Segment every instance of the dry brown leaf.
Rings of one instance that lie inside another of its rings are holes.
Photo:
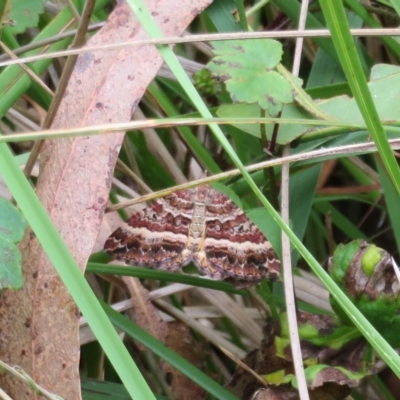
[[[4,293],[0,310],[2,329],[0,333],[0,357],[11,365],[18,364],[37,382],[48,390],[69,400],[80,399],[79,362],[79,312],[51,264],[37,242],[33,233],[28,233],[21,245],[23,254],[25,287],[21,291]],[[83,271],[97,236],[110,189],[113,171],[123,137],[123,132],[106,135],[47,141],[41,154],[41,170],[38,180],[37,193],[76,260]],[[52,128],[68,128],[129,121],[132,113],[162,63],[162,59],[154,46],[106,51],[97,51],[81,55],[78,60]],[[154,1],[148,0],[147,5],[166,36],[178,36],[199,12],[212,1],[175,0],[172,8],[170,0]],[[116,6],[106,24],[90,41],[89,45],[100,45],[145,39],[146,35],[124,1]],[[33,392],[11,378],[3,375],[0,379],[0,386],[14,398],[21,400],[38,398]]]

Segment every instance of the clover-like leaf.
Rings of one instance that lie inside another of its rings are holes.
[[[283,104],[293,102],[293,94],[291,85],[284,77],[273,69],[280,63],[282,55],[282,47],[280,43],[274,40],[266,39],[252,39],[241,41],[230,41],[212,42],[215,58],[206,66],[213,74],[225,81],[226,87],[234,101],[250,103],[257,103],[272,116],[276,116],[282,109]]]
[[[37,27],[39,20],[39,16],[44,10],[44,0],[10,0],[9,3],[8,11],[6,15],[6,20],[12,23],[8,30],[13,34],[18,34],[24,32],[28,28]]]

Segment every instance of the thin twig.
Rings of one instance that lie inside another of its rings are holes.
[[[60,41],[67,38],[75,36],[77,32],[77,29],[72,29],[67,31],[59,33],[55,35],[48,38],[32,42],[28,44],[12,50],[16,56],[17,55],[23,54],[41,47],[47,47],[47,46]],[[105,24],[104,20],[103,22],[99,22],[94,24],[90,24],[88,27],[87,32],[91,32],[102,28]],[[6,54],[2,54],[0,57],[0,62],[4,61],[9,59],[9,56]]]
[[[149,45],[188,43],[223,40],[256,39],[270,38],[281,39],[304,37],[330,37],[330,31],[326,29],[295,30],[279,31],[257,32],[244,32],[217,34],[210,34],[194,35],[182,37],[173,37],[124,42],[98,46],[87,46],[84,48],[67,50],[21,58],[18,60],[7,60],[0,63],[0,67],[10,65],[35,61],[49,58],[62,57],[96,51],[106,51],[120,48],[139,47]],[[376,28],[372,29],[351,29],[350,31],[353,36],[361,37],[374,36],[400,36],[400,28],[384,28],[380,29]]]
[[[352,124],[344,121],[336,120],[329,120],[305,119],[297,118],[289,119],[248,117],[238,117],[240,118],[231,117],[229,118],[171,118],[149,119],[142,121],[130,121],[126,122],[87,126],[77,128],[63,129],[51,129],[25,133],[17,133],[6,136],[0,136],[0,143],[9,142],[17,142],[30,140],[70,138],[81,136],[86,136],[131,130],[141,130],[151,128],[166,128],[185,126],[204,126],[214,122],[221,125],[248,124],[256,124],[263,123],[296,125],[300,124],[314,126],[323,126],[339,128],[345,128],[348,130],[365,130],[366,126],[362,124]],[[387,131],[399,133],[400,131],[398,124],[393,123],[384,125]],[[301,138],[304,139],[308,134],[304,134]]]
[[[130,178],[139,186],[144,193],[153,193],[153,192],[149,186],[132,170],[120,159],[118,157],[117,161],[116,168],[127,175]]]
[[[31,78],[33,82],[37,83],[44,91],[52,96],[54,95],[53,91],[49,88],[37,74],[24,63],[18,63],[18,64],[23,71]],[[17,61],[18,57],[14,54],[12,50],[8,48],[4,42],[0,41],[0,46],[9,57],[13,60]]]
[[[282,230],[282,255],[285,298],[291,348],[293,364],[297,380],[299,396],[301,400],[310,400],[304,369],[297,320],[296,304],[292,271],[292,263],[290,241],[287,235]],[[285,223],[289,225],[289,192],[290,170],[290,165],[286,162],[282,167],[281,211],[282,218]],[[293,76],[298,76],[300,66],[303,42],[303,38],[299,37],[296,41],[296,46],[292,72]],[[298,26],[299,30],[304,30],[308,8],[308,0],[303,0],[302,3]],[[285,145],[282,155],[286,156],[290,154],[290,145]]]

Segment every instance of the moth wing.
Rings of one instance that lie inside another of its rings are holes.
[[[151,266],[163,270],[176,270],[190,262],[192,254],[187,248],[187,240],[193,207],[190,190],[176,192],[159,199],[148,207],[133,215],[106,240],[104,250],[114,258],[125,262],[130,265]]]
[[[270,243],[258,228],[233,201],[220,192],[211,189],[211,200],[206,209],[206,213],[204,249],[204,255],[210,268],[205,273],[216,278],[223,279],[233,282],[238,287],[252,286],[264,278],[274,280],[279,277],[280,269],[280,262]]]

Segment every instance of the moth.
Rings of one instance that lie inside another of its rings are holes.
[[[258,228],[232,200],[209,185],[202,185],[195,188],[177,191],[157,200],[151,205],[133,215],[107,239],[103,249],[115,259],[121,260],[130,265],[149,266],[162,270],[175,271],[193,262],[201,273],[217,280],[225,280],[231,282],[237,287],[251,287],[263,279],[275,280],[279,277],[280,262],[270,243]]]

